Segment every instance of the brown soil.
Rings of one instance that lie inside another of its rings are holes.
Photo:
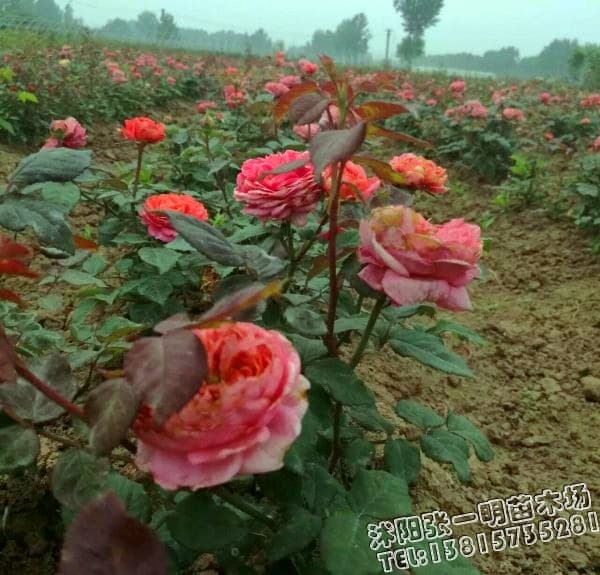
[[[553,222],[540,210],[521,213],[500,213],[486,234],[493,242],[483,260],[491,276],[470,290],[475,310],[452,318],[480,333],[490,343],[484,348],[471,347],[469,362],[476,376],[471,380],[445,376],[385,350],[367,357],[361,369],[372,383],[383,410],[390,416],[397,400],[412,397],[444,414],[451,410],[468,417],[482,429],[492,441],[496,456],[491,463],[483,464],[472,458],[472,484],[461,485],[450,468],[424,459],[424,468],[414,494],[418,513],[441,509],[453,515],[477,510],[477,502],[518,494],[536,494],[546,488],[560,490],[565,484],[585,482],[590,490],[595,510],[599,510],[600,480],[598,476],[600,415],[599,404],[585,399],[581,379],[588,374],[600,378],[600,260],[588,253],[586,243],[569,222]],[[485,575],[590,575],[600,573],[600,536],[587,534],[583,537],[519,548],[471,559]],[[439,220],[460,215],[476,221],[489,206],[491,200],[471,192],[462,197],[449,197],[428,205],[428,213]],[[473,534],[478,530],[462,530],[459,534]],[[415,430],[400,424],[409,434]]]

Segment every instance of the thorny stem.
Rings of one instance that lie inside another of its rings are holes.
[[[370,337],[379,316],[386,303],[386,298],[381,298],[377,300],[371,312],[368,323],[362,335],[360,342],[353,355],[350,364],[353,369],[357,366],[361,359],[367,346]]]
[[[277,526],[276,522],[269,516],[247,502],[247,501],[237,494],[229,491],[223,487],[219,487],[214,490],[214,492],[217,496],[238,509],[268,526],[270,529],[275,530]]]

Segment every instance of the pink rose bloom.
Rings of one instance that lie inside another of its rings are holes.
[[[502,113],[503,118],[509,121],[514,121],[519,122],[524,121],[525,117],[523,112],[516,108],[505,108]]]
[[[432,194],[442,194],[448,191],[445,186],[447,179],[446,170],[432,161],[420,156],[410,153],[404,153],[391,159],[389,163],[393,170],[401,174],[405,177],[405,186],[412,188],[426,191]]]
[[[466,82],[463,80],[456,80],[452,82],[451,82],[449,86],[453,96],[462,96],[464,93],[466,89]]]
[[[216,102],[215,102],[211,100],[204,100],[206,101],[201,101],[197,103],[197,111],[202,114],[206,113],[207,110],[211,109],[215,109],[218,107]]]
[[[42,149],[49,149],[59,147],[64,147],[74,149],[82,148],[86,145],[87,139],[87,134],[85,129],[74,117],[70,117],[64,120],[56,120],[52,122],[50,127],[51,137],[47,140]]]
[[[588,96],[580,101],[581,107],[585,108],[589,108],[600,107],[600,93],[596,93]]]
[[[286,62],[285,59],[285,53],[282,51],[278,51],[275,55],[275,65],[279,67],[284,66]]]
[[[243,91],[238,89],[233,85],[227,85],[224,89],[224,97],[227,105],[229,109],[234,109],[244,104],[246,100],[246,95]]]
[[[151,196],[147,198],[142,209],[140,210],[140,214],[143,224],[147,226],[147,230],[149,235],[165,243],[169,243],[177,237],[177,232],[172,226],[167,216],[156,212],[161,211],[173,211],[188,215],[205,222],[208,218],[208,213],[203,204],[192,197],[188,195],[171,193],[164,193]]]
[[[257,217],[263,221],[269,220],[290,221],[296,225],[304,225],[308,214],[312,212],[318,203],[321,193],[321,187],[315,182],[313,166],[309,163],[283,174],[266,174],[279,166],[297,160],[309,158],[309,153],[287,150],[282,153],[272,154],[265,157],[246,160],[242,165],[236,181],[237,185],[234,194],[235,199],[245,205],[244,212]]]
[[[280,78],[279,82],[290,88],[301,83],[302,81],[300,77],[296,75],[288,75]]]
[[[598,136],[594,141],[592,145],[592,151],[596,152],[600,152],[600,136]]]
[[[549,104],[551,100],[551,94],[548,92],[543,92],[541,93],[540,93],[538,98],[541,103],[545,105]]]
[[[238,68],[233,66],[230,66],[225,69],[225,73],[228,75],[234,75],[238,73]]]
[[[350,201],[359,201],[358,195],[360,195],[364,201],[368,200],[381,186],[381,181],[376,177],[369,178],[363,167],[351,161],[347,161],[344,168],[340,190],[340,199]],[[329,165],[323,173],[323,188],[325,193],[329,194],[333,186],[332,173],[332,169]]]
[[[298,66],[302,73],[306,75],[313,75],[318,69],[318,65],[306,59],[299,59]]]
[[[166,78],[166,81],[167,83],[172,86],[176,84],[176,79],[170,76]]]
[[[414,100],[415,96],[415,94],[412,88],[406,88],[404,89],[396,92],[396,97],[397,97],[402,100],[406,101],[410,101]]]
[[[437,101],[435,98],[430,98],[426,101],[426,105],[431,107],[436,106],[438,102]]]
[[[456,219],[440,226],[433,225],[412,209],[402,206],[390,206],[373,210],[370,220],[360,221],[360,235],[359,260],[366,265],[358,276],[372,288],[386,294],[394,305],[400,306],[431,302],[445,309],[460,311],[470,309],[471,305],[466,285],[480,274],[477,265],[483,246],[480,236],[480,228],[476,225],[466,223],[461,219]]]
[[[316,123],[310,123],[312,124],[298,125],[293,125],[293,132],[298,136],[305,141],[309,141],[311,138],[313,136],[320,131],[320,125]]]
[[[591,124],[591,119],[587,117],[583,117],[580,123],[582,125],[587,125]]]
[[[492,98],[491,98],[494,105],[498,106],[505,101],[506,97],[506,91],[503,89],[498,89],[500,90],[495,90],[492,94]]]
[[[310,384],[300,373],[301,366],[299,356],[288,340],[276,331],[269,331],[249,323],[231,323],[215,328],[200,329],[193,331],[205,346],[210,374],[205,381],[198,381],[198,392],[179,412],[174,414],[161,426],[154,424],[149,406],[142,407],[134,425],[134,432],[139,440],[136,462],[140,469],[149,472],[161,487],[172,490],[185,487],[195,490],[225,483],[239,476],[271,472],[282,468],[285,453],[300,433],[302,420],[308,405],[306,394]]]
[[[290,88],[284,84],[280,82],[267,82],[264,86],[264,90],[276,97],[280,97],[288,92]]]

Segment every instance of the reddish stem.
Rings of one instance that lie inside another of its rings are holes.
[[[15,366],[16,372],[27,380],[43,394],[50,399],[62,407],[73,416],[84,420],[84,412],[82,408],[74,404],[61,395],[61,394],[38,378],[25,364],[20,361],[18,361]]]

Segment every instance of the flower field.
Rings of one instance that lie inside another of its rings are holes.
[[[535,542],[499,544],[490,520],[491,552],[481,549],[487,532],[472,524],[451,523],[456,554],[444,543],[449,518],[478,511],[486,501],[586,484],[593,497],[600,494],[596,433],[600,395],[600,357],[598,353],[600,253],[600,94],[551,81],[511,81],[344,67],[330,58],[291,60],[282,51],[263,59],[105,47],[90,43],[6,54],[0,68],[0,280],[0,573],[47,574],[101,574],[368,575],[392,571],[428,575],[586,574],[600,570],[600,547],[591,517],[585,532],[572,522],[569,536],[546,539],[534,521]],[[401,540],[402,517],[426,517],[436,510],[449,516],[416,537],[413,530]],[[565,502],[561,510],[593,510]],[[479,553],[464,542],[477,541]]]

